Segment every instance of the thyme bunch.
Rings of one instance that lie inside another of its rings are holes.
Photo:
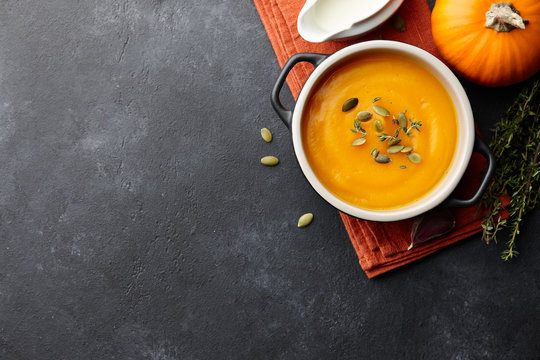
[[[540,192],[540,79],[538,75],[535,80],[521,91],[502,119],[496,125],[490,146],[496,158],[497,166],[492,182],[483,196],[481,203],[487,209],[487,213],[483,219],[482,224],[483,231],[482,238],[487,243],[497,240],[497,233],[507,227],[509,231],[509,237],[506,243],[506,249],[500,254],[503,260],[508,261],[520,254],[516,249],[516,241],[524,216],[537,205]],[[509,212],[509,217],[502,220],[501,213],[503,208],[500,198],[500,194],[506,194],[510,196],[510,202],[506,208]]]

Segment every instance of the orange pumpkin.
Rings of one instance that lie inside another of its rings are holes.
[[[505,86],[525,80],[535,74],[540,68],[540,0],[515,0],[510,3],[503,3],[495,0],[437,0],[432,13],[432,30],[434,41],[444,59],[459,73],[469,80],[484,86]]]

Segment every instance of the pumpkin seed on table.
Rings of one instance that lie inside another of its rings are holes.
[[[358,139],[357,139],[350,144],[353,146],[358,146],[363,144],[367,141],[366,140],[365,138],[360,138]]]
[[[416,153],[411,153],[407,155],[408,159],[413,163],[418,164],[422,161],[422,159],[420,155]]]
[[[372,117],[372,113],[368,111],[361,111],[357,114],[356,119],[356,120],[361,121],[367,121],[371,119]]]
[[[277,157],[273,156],[266,156],[262,158],[261,159],[261,164],[265,165],[266,166],[274,166],[278,165],[279,161],[279,160]]]
[[[312,213],[306,213],[299,218],[297,226],[300,228],[308,226],[313,220],[314,216]]]
[[[408,146],[404,147],[404,148],[400,150],[400,152],[405,153],[411,152],[413,149],[413,147],[409,146]]]
[[[382,123],[378,120],[377,119],[374,123],[374,127],[377,132],[381,132],[383,131],[383,127]]]
[[[393,145],[388,148],[387,151],[389,154],[393,154],[398,152],[402,150],[405,147],[402,145]]]
[[[346,100],[342,106],[342,111],[345,112],[346,112],[354,108],[358,103],[358,98],[351,98],[347,100]]]
[[[373,105],[373,110],[378,114],[385,117],[390,115],[390,112],[385,108],[381,106],[377,105]]]
[[[262,128],[261,131],[261,135],[264,141],[269,142],[271,142],[273,138],[273,136],[270,130],[266,128]]]
[[[375,161],[378,163],[383,163],[381,164],[390,163],[392,161],[387,155],[378,155],[375,157]]]

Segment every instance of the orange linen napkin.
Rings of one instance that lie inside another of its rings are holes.
[[[368,35],[354,40],[340,41],[333,41],[317,44],[306,42],[298,33],[296,25],[297,17],[304,3],[304,0],[253,0],[281,66],[294,54],[302,52],[314,52],[330,54],[346,46],[362,41],[375,39],[381,35],[383,39],[400,41],[420,47],[436,56],[440,57],[432,38],[430,18],[431,14],[426,0],[405,0],[398,12],[404,19],[407,27],[406,32],[398,32],[388,22]],[[342,213],[341,217],[358,256],[361,267],[370,278],[428,255],[441,248],[477,233],[481,230],[482,211],[477,214],[477,207],[453,210],[456,221],[456,227],[450,234],[407,251],[410,244],[410,235],[413,219],[388,223],[381,223],[361,220]],[[480,173],[485,166],[485,160],[479,154],[474,154],[457,192],[463,199],[474,192],[481,179]],[[290,73],[287,80],[295,99],[312,70],[312,65],[300,62]],[[508,198],[504,198],[502,204],[507,205]],[[507,213],[503,211],[502,216],[506,217]]]

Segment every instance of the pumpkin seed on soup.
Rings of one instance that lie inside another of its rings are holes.
[[[399,144],[401,141],[401,139],[399,138],[396,138],[389,140],[389,145],[391,146]]]
[[[401,150],[402,153],[407,153],[412,151],[413,149],[413,147],[409,146],[407,146],[402,149]]]
[[[392,161],[387,155],[378,155],[375,157],[375,161],[378,163],[388,163]]]
[[[261,135],[265,142],[271,142],[273,138],[272,134],[270,130],[266,128],[262,128],[261,131]]]
[[[397,120],[400,127],[405,130],[407,129],[407,119],[405,115],[405,113],[406,111],[402,112],[400,112]]]
[[[405,147],[402,145],[393,145],[395,146],[390,146],[387,151],[389,154],[393,154],[398,152],[402,150]]]
[[[385,108],[381,106],[377,105],[373,105],[373,110],[378,114],[385,117],[390,115],[390,112]]]
[[[418,164],[422,161],[422,159],[420,155],[416,153],[411,153],[407,155],[408,159],[413,163]]]
[[[357,139],[350,144],[353,146],[358,146],[364,144],[366,141],[366,139],[362,137],[362,138]]]
[[[361,121],[367,121],[371,119],[372,117],[372,113],[368,111],[361,111],[357,114],[356,119],[356,120]]]
[[[261,164],[265,165],[266,166],[274,166],[278,164],[279,163],[279,159],[277,157],[271,156],[266,156],[261,159]]]
[[[377,119],[374,123],[374,127],[377,132],[381,132],[383,131],[383,127],[382,123],[378,120]]]
[[[347,100],[346,100],[342,106],[342,111],[345,112],[346,112],[354,108],[358,103],[358,98],[351,98]]]
[[[315,216],[311,213],[306,213],[299,218],[297,226],[300,228],[308,226],[312,221],[314,217]]]

